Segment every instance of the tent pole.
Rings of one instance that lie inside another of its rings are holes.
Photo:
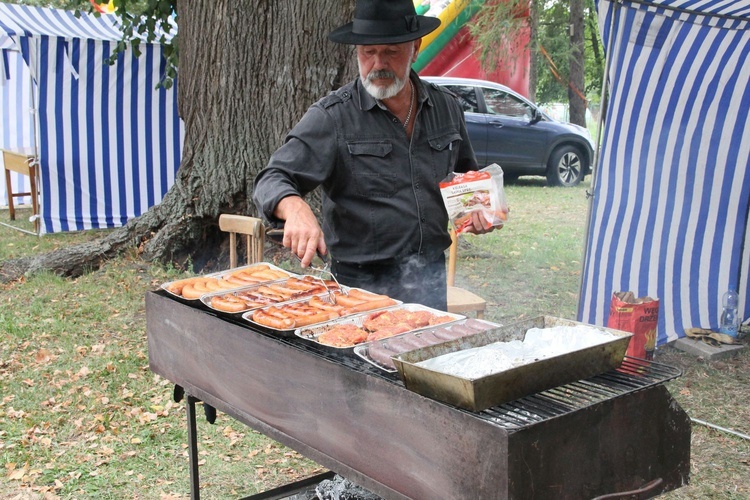
[[[29,81],[31,108],[30,111],[32,123],[33,139],[34,156],[36,163],[35,167],[37,176],[37,179],[41,180],[41,163],[39,155],[38,132],[38,128],[39,124],[34,82],[34,75],[39,73],[34,67],[32,72],[30,67],[30,76]],[[42,210],[41,198],[36,191],[30,195],[36,197],[38,213],[34,214],[34,226],[37,236],[41,236],[41,222],[39,221]],[[39,60],[39,44],[35,42],[33,50],[37,52],[33,60],[34,63]],[[38,192],[41,188],[41,182],[38,181],[36,189]]]
[[[602,88],[600,102],[600,110],[597,122],[594,162],[592,166],[591,183],[591,191],[586,192],[588,207],[586,219],[583,246],[579,287],[577,311],[577,319],[581,321],[582,305],[581,301],[583,293],[585,271],[588,254],[588,246],[594,194],[596,190],[598,179],[597,173],[600,154],[603,123],[608,103],[605,107],[605,102],[608,98],[609,69],[611,53],[613,46],[612,42],[614,31],[614,23],[620,4],[619,0],[612,1],[613,7],[610,18],[610,27],[607,45],[605,52],[605,59],[604,70],[602,78]]]

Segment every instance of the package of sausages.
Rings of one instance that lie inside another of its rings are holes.
[[[504,190],[503,175],[502,168],[495,163],[478,171],[471,171],[464,173],[452,173],[440,182],[441,193],[452,225],[457,235],[470,228],[472,224],[471,217],[472,213],[479,211],[487,222],[492,226],[502,227],[507,220],[509,211]]]

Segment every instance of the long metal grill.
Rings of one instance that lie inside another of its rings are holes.
[[[682,372],[677,368],[637,358],[625,357],[621,367],[606,373],[557,387],[482,411],[481,416],[507,429],[516,429],[550,419],[567,413],[586,408],[600,402],[666,382],[680,376]]]

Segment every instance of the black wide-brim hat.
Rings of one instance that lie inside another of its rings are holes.
[[[433,17],[417,15],[414,5],[413,0],[358,0],[355,7],[353,22],[348,23],[336,29],[329,34],[329,39],[336,43],[358,45],[382,45],[403,43],[421,38],[436,29],[440,24],[440,20]]]

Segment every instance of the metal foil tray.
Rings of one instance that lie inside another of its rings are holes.
[[[447,331],[452,332],[458,327],[466,325],[467,323],[484,325],[486,330],[495,329],[502,325],[482,319],[469,319],[465,318],[455,322],[436,325],[427,328],[401,334],[381,340],[360,345],[354,346],[354,353],[362,359],[380,369],[390,373],[397,373],[395,366],[387,366],[373,358],[370,353],[370,348],[382,341],[387,346],[389,340],[411,335],[422,337],[425,333],[439,331]],[[437,341],[430,344],[433,345],[451,341],[449,338],[440,342]],[[477,330],[465,335],[475,335],[481,331]],[[408,349],[396,352],[400,353],[412,349]]]
[[[334,322],[341,321],[341,318],[330,320],[305,327],[285,329],[276,328],[258,323],[253,318],[254,311],[265,311],[272,307],[282,308],[285,306],[298,303],[302,303],[310,301],[311,297],[305,297],[299,299],[252,310],[242,314],[242,318],[250,323],[256,328],[266,332],[276,334],[286,338],[299,336],[296,332],[302,330],[306,330],[318,325],[322,325]],[[330,303],[334,303],[330,293],[323,293],[316,296],[320,298],[325,302]],[[367,290],[349,287],[341,285],[341,290],[345,292],[352,290],[359,290],[367,292]],[[370,313],[378,309],[374,309],[366,312]],[[395,301],[396,304],[400,305],[401,301]],[[353,317],[354,315],[344,317]]]
[[[419,304],[400,304],[386,308],[369,311],[308,327],[299,328],[294,333],[299,337],[319,343],[317,339],[322,334],[337,326],[345,324],[351,324],[361,328],[366,319],[373,313],[379,311],[388,311],[405,310],[410,312],[423,311],[428,312],[436,316],[446,316],[452,318],[450,322],[416,328],[407,332],[402,332],[400,335],[453,322],[465,319],[465,316],[438,310]],[[353,346],[341,347],[329,346],[325,343],[326,347],[351,349]],[[366,343],[356,344],[363,345]]]
[[[407,388],[424,396],[473,411],[479,411],[541,391],[606,372],[621,366],[632,333],[630,333],[548,316],[541,316],[533,319],[512,324],[452,341],[407,352],[394,357],[394,362],[401,378]],[[469,379],[427,369],[417,365],[421,361],[456,351],[487,345],[492,343],[523,339],[527,331],[532,328],[548,328],[558,326],[575,326],[579,325],[589,326],[614,334],[615,338],[610,341],[526,364],[476,379]]]
[[[255,263],[226,270],[202,275],[198,275],[188,278],[182,278],[161,284],[160,288],[164,290],[172,296],[182,301],[191,302],[199,302],[202,298],[189,299],[174,293],[169,289],[172,284],[193,278],[210,278],[223,279],[230,274],[261,265],[266,265],[269,269],[286,273],[288,277],[299,277],[301,276],[285,270],[269,262],[257,262]],[[241,284],[215,292],[225,293],[252,285],[248,284]],[[265,284],[277,281],[278,280],[269,280],[260,284]],[[287,278],[278,278],[282,280]],[[209,294],[214,292],[206,292]]]
[[[310,284],[320,283],[319,288],[313,291],[298,290],[296,296],[288,299],[278,298],[271,295],[265,296],[261,294],[266,302],[265,304],[254,306],[249,305],[241,310],[234,312],[225,310],[215,307],[212,303],[213,298],[219,296],[231,295],[236,296],[244,292],[257,292],[261,288],[277,285],[284,286],[292,279],[302,280],[304,277],[291,276],[280,280],[260,283],[232,290],[223,290],[207,294],[200,297],[200,301],[209,308],[224,314],[239,314],[256,309],[273,305],[279,305],[286,302],[296,301],[302,299],[308,299],[314,295],[322,296],[329,293],[328,289],[322,284],[324,281],[314,276],[314,282],[310,282]]]

